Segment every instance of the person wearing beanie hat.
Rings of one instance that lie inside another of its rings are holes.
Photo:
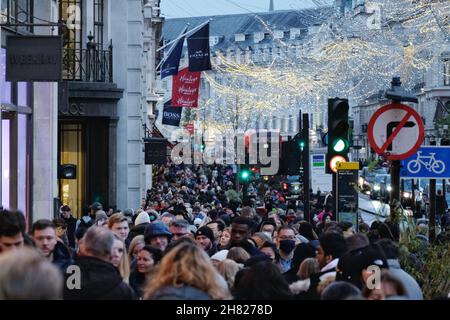
[[[203,226],[198,229],[195,235],[195,240],[198,246],[200,246],[210,257],[216,253],[217,251],[217,245],[216,245],[214,240],[215,240],[213,231],[207,226]]]
[[[144,235],[144,234],[146,227],[151,223],[149,214],[145,211],[141,211],[136,217],[134,225],[130,230],[127,241],[131,242],[136,236],[140,235]]]
[[[172,234],[166,224],[160,221],[155,221],[147,226],[144,233],[144,239],[145,243],[150,245],[164,252],[172,236]]]
[[[149,224],[150,222],[150,218],[147,212],[143,211],[140,213],[139,213],[135,221],[135,226],[137,226],[141,224]]]
[[[219,263],[226,259],[228,252],[228,250],[221,250],[215,253],[215,254],[211,256],[211,261],[213,264],[213,265],[217,267]]]

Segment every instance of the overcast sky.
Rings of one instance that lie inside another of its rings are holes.
[[[256,12],[266,12],[269,8],[270,0],[161,0],[161,8],[163,16],[170,18],[219,15]],[[274,10],[299,9],[311,7],[317,7],[312,0],[274,0]],[[330,2],[330,0],[315,0],[319,3],[325,3]]]

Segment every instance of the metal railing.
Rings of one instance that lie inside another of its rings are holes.
[[[110,45],[108,50],[97,50],[94,45],[87,49],[75,49],[65,48],[63,55],[63,79],[71,81],[100,82],[113,82],[113,64],[112,45]]]

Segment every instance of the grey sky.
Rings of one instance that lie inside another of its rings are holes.
[[[257,12],[263,12],[268,11],[270,2],[270,0],[161,0],[161,8],[163,16],[167,18],[189,17],[196,16],[206,16],[230,14]],[[274,10],[298,9],[307,8],[316,6],[312,0],[274,0]],[[325,3],[330,2],[330,0],[316,0],[317,3]]]

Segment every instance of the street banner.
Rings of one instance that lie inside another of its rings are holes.
[[[183,48],[183,44],[185,39],[184,35],[172,46],[167,55],[161,67],[161,79],[163,79],[168,76],[172,75],[176,75],[178,72],[180,60]],[[186,27],[181,34],[185,33],[187,29],[187,27]]]
[[[207,24],[189,37],[187,39],[188,46],[189,68],[190,72],[196,71],[211,70],[210,52],[209,35],[209,21]]]
[[[163,125],[177,126],[177,128],[180,124],[183,109],[178,107],[173,107],[171,104],[171,99],[164,104],[162,122]]]
[[[198,104],[198,100],[200,79],[201,72],[191,72],[186,68],[178,72],[178,74],[173,76],[172,97],[172,106],[181,107],[197,108]]]

